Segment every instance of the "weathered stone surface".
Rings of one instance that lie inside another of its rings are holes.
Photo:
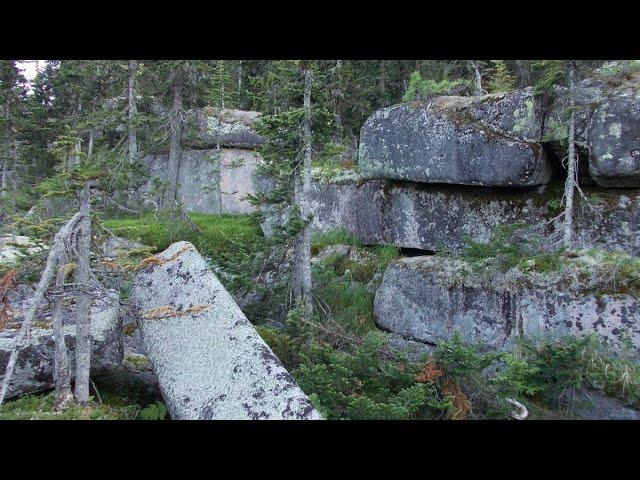
[[[538,138],[533,105],[532,91],[528,89],[511,94],[491,95],[483,97],[437,97],[428,103],[418,102],[397,105],[376,111],[361,128],[359,163],[362,172],[368,177],[417,182],[512,187],[528,187],[547,183],[551,177],[551,166],[541,145],[534,140]]]
[[[640,72],[628,65],[635,62],[617,61],[606,63],[591,76],[578,83],[575,90],[576,114],[576,138],[583,157],[588,157],[588,166],[581,167],[584,175],[588,169],[591,178],[601,187],[640,188],[640,139],[640,124],[638,120],[640,112]],[[566,87],[555,86],[556,101],[546,116],[542,138],[548,148],[556,151],[556,155],[560,158],[566,156],[566,141],[568,133],[567,102],[568,93]]]
[[[140,322],[145,349],[158,377],[162,393],[171,416],[175,419],[321,419],[320,415],[296,383],[255,330],[194,247],[189,242],[177,242],[157,256],[167,263],[142,269],[137,276],[131,299],[141,308]]]
[[[44,250],[48,249],[49,247],[41,242],[30,239],[29,237],[17,235],[5,235],[0,238],[0,264],[7,265],[17,265],[24,257],[42,252]]]
[[[313,228],[320,232],[342,227],[368,244],[391,244],[400,247],[426,250],[459,252],[463,248],[465,235],[478,242],[488,242],[496,226],[520,221],[535,224],[552,218],[558,213],[550,207],[560,200],[561,192],[555,193],[547,189],[510,190],[494,188],[470,187],[375,181],[339,183],[312,183]],[[605,191],[595,188],[584,188],[588,201],[576,197],[575,222],[575,239],[577,247],[598,247],[635,254],[640,253],[640,195],[635,191]]]
[[[617,400],[594,390],[580,390],[576,395],[572,402],[574,413],[578,418],[585,420],[640,420],[640,411],[627,407]]]
[[[424,361],[427,356],[435,350],[434,346],[430,345],[424,343],[406,339],[401,335],[393,333],[385,333],[386,346],[391,350],[405,357],[410,362],[418,363]]]
[[[640,187],[640,73],[637,73],[621,86],[611,91],[607,91],[604,99],[593,113],[590,130],[589,141],[591,150],[590,167],[590,173],[597,183],[604,187]]]
[[[145,247],[142,243],[126,239],[126,238],[108,236],[101,246],[102,254],[108,258],[115,258],[130,251],[140,249]]]
[[[467,342],[478,342],[502,349],[512,349],[518,336],[534,339],[543,338],[555,338],[567,335],[579,336],[594,333],[614,352],[622,350],[627,335],[633,345],[635,357],[640,357],[640,300],[632,293],[604,293],[594,296],[592,287],[577,283],[569,270],[559,274],[523,274],[491,272],[482,274],[474,272],[467,262],[433,256],[405,258],[389,266],[375,297],[374,312],[376,322],[380,327],[409,339],[430,343],[437,343],[452,336],[457,331]]]
[[[208,107],[199,109],[193,109],[186,112],[185,117],[183,143],[187,148],[204,149],[216,148],[218,140],[222,147],[228,147],[250,149],[256,148],[265,143],[265,140],[252,129],[252,125],[259,116],[260,112],[213,108]]]
[[[178,199],[187,211],[206,213],[238,214],[251,212],[255,209],[244,197],[248,194],[255,194],[260,181],[257,177],[256,170],[260,157],[258,153],[248,149],[225,148],[220,150],[221,160],[220,183],[216,183],[217,173],[217,157],[218,153],[217,149],[203,150],[186,150],[182,152],[179,178]],[[168,160],[168,153],[149,155],[144,161],[149,167],[149,178],[157,177],[162,180],[166,179],[166,167]],[[152,189],[153,181],[151,180],[142,188],[142,192],[148,192]],[[221,205],[218,195],[220,189]]]
[[[7,397],[8,398],[30,393],[34,393],[54,387],[53,377],[55,344],[48,311],[44,311],[38,318],[19,354]],[[91,375],[104,374],[121,363],[123,355],[123,347],[120,322],[116,304],[118,294],[114,292],[109,300],[94,300],[91,310],[91,332],[92,338]],[[12,303],[16,322],[0,332],[0,372],[4,372],[12,350],[15,336],[23,312],[30,304],[29,300]],[[75,326],[70,309],[65,309],[63,320],[65,336],[73,376],[75,368]]]

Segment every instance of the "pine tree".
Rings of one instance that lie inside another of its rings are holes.
[[[487,88],[490,93],[502,93],[511,91],[515,89],[516,81],[514,75],[509,70],[504,60],[491,60],[492,66],[487,84]]]

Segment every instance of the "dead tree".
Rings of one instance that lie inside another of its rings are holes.
[[[68,265],[69,253],[75,253],[77,258],[77,266],[75,274],[75,281],[77,286],[76,299],[76,352],[75,397],[80,404],[88,402],[91,346],[91,332],[90,313],[91,299],[87,290],[90,284],[96,283],[90,268],[90,246],[91,226],[89,202],[91,182],[87,182],[82,192],[80,210],[56,234],[49,252],[44,270],[36,288],[32,304],[26,314],[20,329],[14,340],[14,345],[9,358],[0,390],[0,406],[6,396],[20,350],[29,334],[34,318],[55,275],[58,295],[54,303],[53,320],[55,348],[54,373],[56,388],[56,407],[62,407],[70,401],[70,373],[62,322],[62,291],[65,278],[72,270]]]
[[[300,277],[302,298],[305,310],[305,318],[310,319],[313,311],[312,292],[311,265],[311,226],[310,222],[311,218],[310,198],[311,190],[311,157],[312,153],[311,130],[311,99],[312,79],[311,70],[307,67],[304,71],[304,110],[305,114],[304,121],[304,158],[302,167],[302,186],[300,198],[300,212],[304,222],[306,222],[304,229],[301,233],[300,244]]]
[[[477,96],[481,96],[485,93],[482,87],[482,78],[479,67],[477,62],[473,60],[469,60],[468,63],[470,67],[473,71],[475,76],[475,88]]]
[[[81,213],[78,212],[65,224],[55,236],[53,244],[49,252],[45,268],[36,289],[32,304],[27,312],[20,329],[14,340],[14,347],[9,358],[0,390],[0,405],[2,404],[6,395],[15,366],[20,348],[23,344],[30,330],[36,313],[53,278],[60,258],[65,250],[65,246],[72,233],[76,228],[81,218]]]
[[[129,70],[128,93],[128,155],[130,163],[135,163],[138,153],[137,148],[137,132],[135,123],[137,114],[136,91],[136,82],[137,64],[135,60],[129,60]]]
[[[183,102],[183,93],[184,73],[180,65],[172,72],[172,94],[173,98],[172,105],[170,112],[170,145],[167,175],[169,181],[169,185],[163,199],[163,207],[172,209],[176,206],[181,155],[181,146],[180,146],[182,130]]]
[[[568,249],[571,247],[573,228],[573,205],[574,193],[577,183],[577,158],[575,154],[575,101],[574,97],[575,93],[574,79],[575,69],[575,62],[570,60],[568,70],[568,76],[569,90],[568,88],[570,114],[568,138],[567,178],[565,184],[564,196],[565,198],[564,223],[563,228],[563,241],[564,247]]]
[[[89,382],[91,351],[91,326],[90,315],[91,299],[86,290],[91,281],[90,256],[91,223],[90,214],[90,188],[88,182],[81,193],[80,220],[77,241],[77,266],[75,274],[75,283],[80,287],[76,293],[76,324],[77,328],[75,352],[76,356],[75,393],[76,400],[81,404],[87,403],[89,398]]]
[[[55,400],[54,404],[56,409],[64,409],[73,399],[73,394],[71,388],[71,376],[68,355],[65,340],[62,317],[64,286],[67,278],[70,274],[75,266],[74,264],[68,263],[68,257],[64,252],[60,258],[58,272],[56,278],[56,296],[54,302],[52,321],[53,326],[55,346],[54,369],[55,391]]]

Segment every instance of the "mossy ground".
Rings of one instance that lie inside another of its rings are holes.
[[[258,220],[253,215],[214,215],[195,213],[190,213],[189,218],[200,230],[195,229],[187,223],[165,218],[155,218],[150,214],[140,217],[113,218],[104,221],[104,225],[115,234],[154,247],[158,251],[162,251],[175,242],[184,240],[191,242],[204,257],[208,258],[213,267],[218,271],[220,279],[226,288],[233,292],[244,288],[251,289],[251,279],[246,273],[263,251],[266,245]]]
[[[106,376],[98,377],[94,379],[101,401],[94,395],[86,406],[81,406],[73,404],[64,410],[59,412],[54,411],[54,396],[52,392],[29,395],[5,402],[0,408],[0,420],[133,420],[143,418],[145,410],[152,406],[156,405],[157,399],[153,391],[141,381],[126,371],[118,369]]]
[[[227,254],[235,242],[251,245],[259,241],[262,235],[259,225],[251,215],[212,215],[196,213],[190,213],[188,217],[203,231],[199,232],[190,228],[186,223],[178,222],[168,219],[156,219],[150,214],[140,217],[125,217],[105,220],[104,225],[119,236],[138,241],[146,245],[153,245],[159,251],[163,250],[176,241],[185,240],[191,242],[204,255],[214,256]]]

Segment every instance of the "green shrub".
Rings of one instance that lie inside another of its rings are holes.
[[[138,418],[142,420],[164,420],[168,413],[165,405],[161,402],[156,402],[149,405],[140,410]]]
[[[251,276],[257,256],[264,250],[266,244],[259,225],[252,215],[211,215],[191,212],[188,217],[201,229],[200,233],[184,222],[178,222],[163,218],[156,219],[150,214],[135,218],[121,218],[104,220],[104,225],[116,234],[155,247],[160,251],[177,241],[184,240],[191,242],[203,256],[209,257],[214,266],[222,268],[220,279],[227,289],[233,292],[254,287]]]
[[[292,373],[302,388],[309,395],[312,402],[327,419],[412,419],[422,415],[433,414],[441,406],[434,386],[416,382],[416,376],[419,370],[417,366],[407,365],[383,358],[379,351],[384,342],[380,334],[371,333],[364,337],[364,344],[352,353],[342,352],[326,346],[313,345],[301,355],[302,364]]]
[[[490,93],[501,93],[513,91],[516,87],[516,78],[509,70],[504,60],[490,60],[493,65],[489,72],[489,78],[487,82],[487,88]]]
[[[459,93],[459,91],[468,89],[470,85],[470,81],[463,79],[459,79],[453,80],[445,79],[438,81],[431,79],[423,79],[420,72],[416,71],[411,74],[408,87],[406,92],[402,99],[403,102],[408,102],[418,98],[433,95],[443,95],[455,93]]]
[[[567,337],[553,341],[534,342],[530,341],[522,341],[517,356],[508,356],[505,370],[497,376],[496,381],[509,389],[513,394],[536,398],[540,397],[553,406],[563,402],[570,393],[581,387],[587,387],[602,391],[606,394],[620,399],[634,406],[640,406],[640,366],[624,358],[616,358],[606,355],[603,346],[594,335],[581,338]]]
[[[362,242],[357,237],[347,232],[345,228],[341,227],[327,232],[321,233],[314,232],[312,235],[311,244],[311,254],[316,255],[323,249],[329,246],[342,244],[351,246],[362,247]]]

